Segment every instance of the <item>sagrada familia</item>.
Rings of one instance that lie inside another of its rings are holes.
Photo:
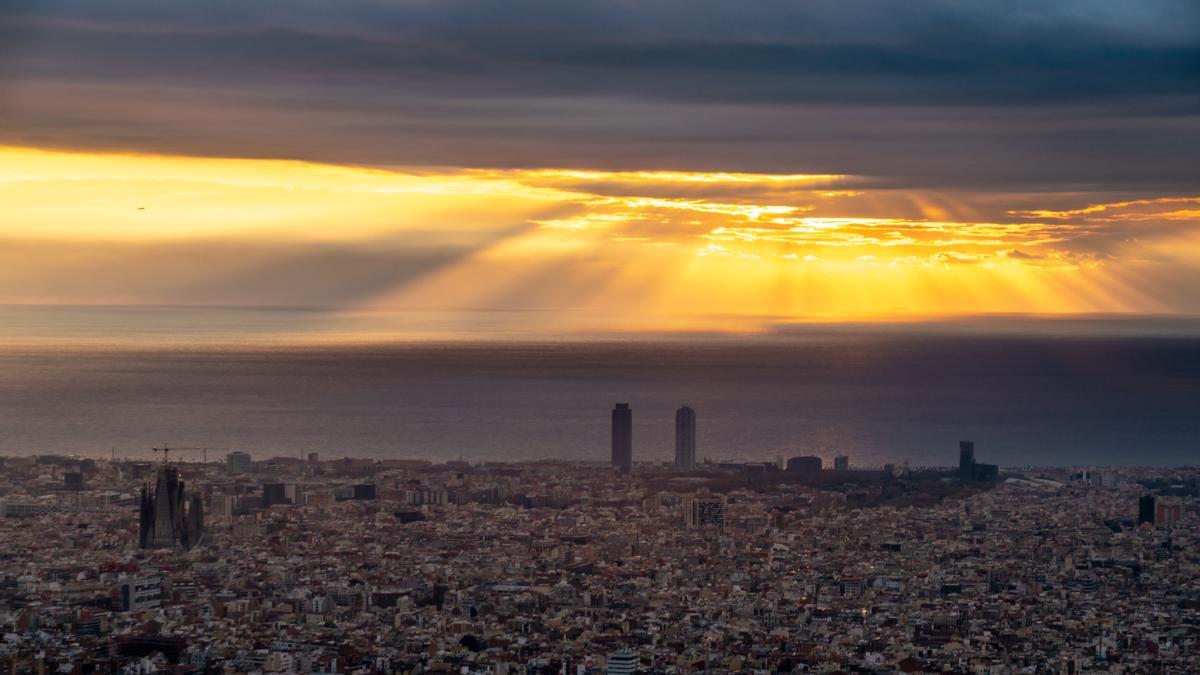
[[[185,513],[185,486],[175,467],[164,462],[159,471],[156,485],[152,497],[147,485],[143,485],[140,508],[140,524],[139,547],[144,548],[172,548],[179,546],[188,550],[200,541],[204,533],[202,499],[199,493],[192,494],[190,504]]]

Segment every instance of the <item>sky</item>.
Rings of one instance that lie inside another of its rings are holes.
[[[0,0],[0,304],[315,307],[343,310],[536,310],[564,331],[581,312],[603,315],[610,330],[751,329],[758,321],[898,319],[994,314],[1200,315],[1200,32],[1200,6],[1189,0],[954,0],[915,2],[507,1],[173,2]]]

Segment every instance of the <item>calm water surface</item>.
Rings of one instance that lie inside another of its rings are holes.
[[[496,332],[504,338],[490,341],[486,321],[474,341],[443,342],[423,335],[390,344],[341,344],[335,339],[305,343],[266,339],[328,317],[239,313],[187,314],[183,324],[169,313],[135,314],[142,323],[98,310],[90,320],[10,307],[0,312],[0,454],[67,453],[147,457],[158,442],[246,450],[259,457],[306,452],[340,455],[483,460],[567,459],[605,460],[609,451],[609,411],[615,401],[629,401],[634,409],[636,459],[666,460],[673,455],[673,411],[684,402],[698,410],[699,455],[717,459],[766,459],[798,453],[849,454],[858,465],[908,461],[915,465],[954,463],[959,439],[975,439],[980,460],[1005,464],[1196,464],[1200,459],[1200,341],[1184,330],[1149,336],[1143,331],[1053,330],[1031,334],[911,329],[833,329],[781,331],[770,337],[538,341],[535,336]],[[128,339],[115,339],[111,324],[126,326]],[[227,339],[245,324],[243,339]]]

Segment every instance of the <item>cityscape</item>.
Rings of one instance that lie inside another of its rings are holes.
[[[675,462],[637,462],[632,407],[620,402],[613,407],[611,462],[438,463],[398,459],[254,457],[239,450],[211,462],[165,446],[147,461],[41,456],[1,459],[0,672],[526,673],[853,672],[1194,672],[1200,665],[1200,470],[1102,467],[1004,469],[977,461],[974,442],[958,442],[958,465],[857,467],[849,456],[799,455],[758,462],[697,461],[697,410],[683,405],[675,415]]]
[[[0,0],[0,675],[902,675],[1200,675],[1200,0],[1136,0]]]

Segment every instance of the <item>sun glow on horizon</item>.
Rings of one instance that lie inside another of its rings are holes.
[[[710,172],[413,168],[404,171],[290,161],[91,153],[0,147],[0,237],[10,243],[0,255],[0,302],[191,302],[222,294],[253,305],[261,278],[280,268],[273,292],[286,299],[291,273],[348,308],[517,308],[605,310],[627,318],[611,327],[677,327],[695,315],[808,317],[1096,312],[1172,313],[1198,310],[1163,292],[1171,278],[1196,274],[1200,246],[1195,233],[1200,197],[1184,196],[1041,208],[990,208],[976,195],[872,189],[855,176]],[[158,277],[139,282],[127,269],[135,264],[159,265]],[[344,281],[362,270],[361,258],[379,266],[365,281]],[[174,256],[207,258],[163,264],[164,249]],[[287,267],[299,255],[319,262]],[[244,259],[227,251],[255,251]]]

